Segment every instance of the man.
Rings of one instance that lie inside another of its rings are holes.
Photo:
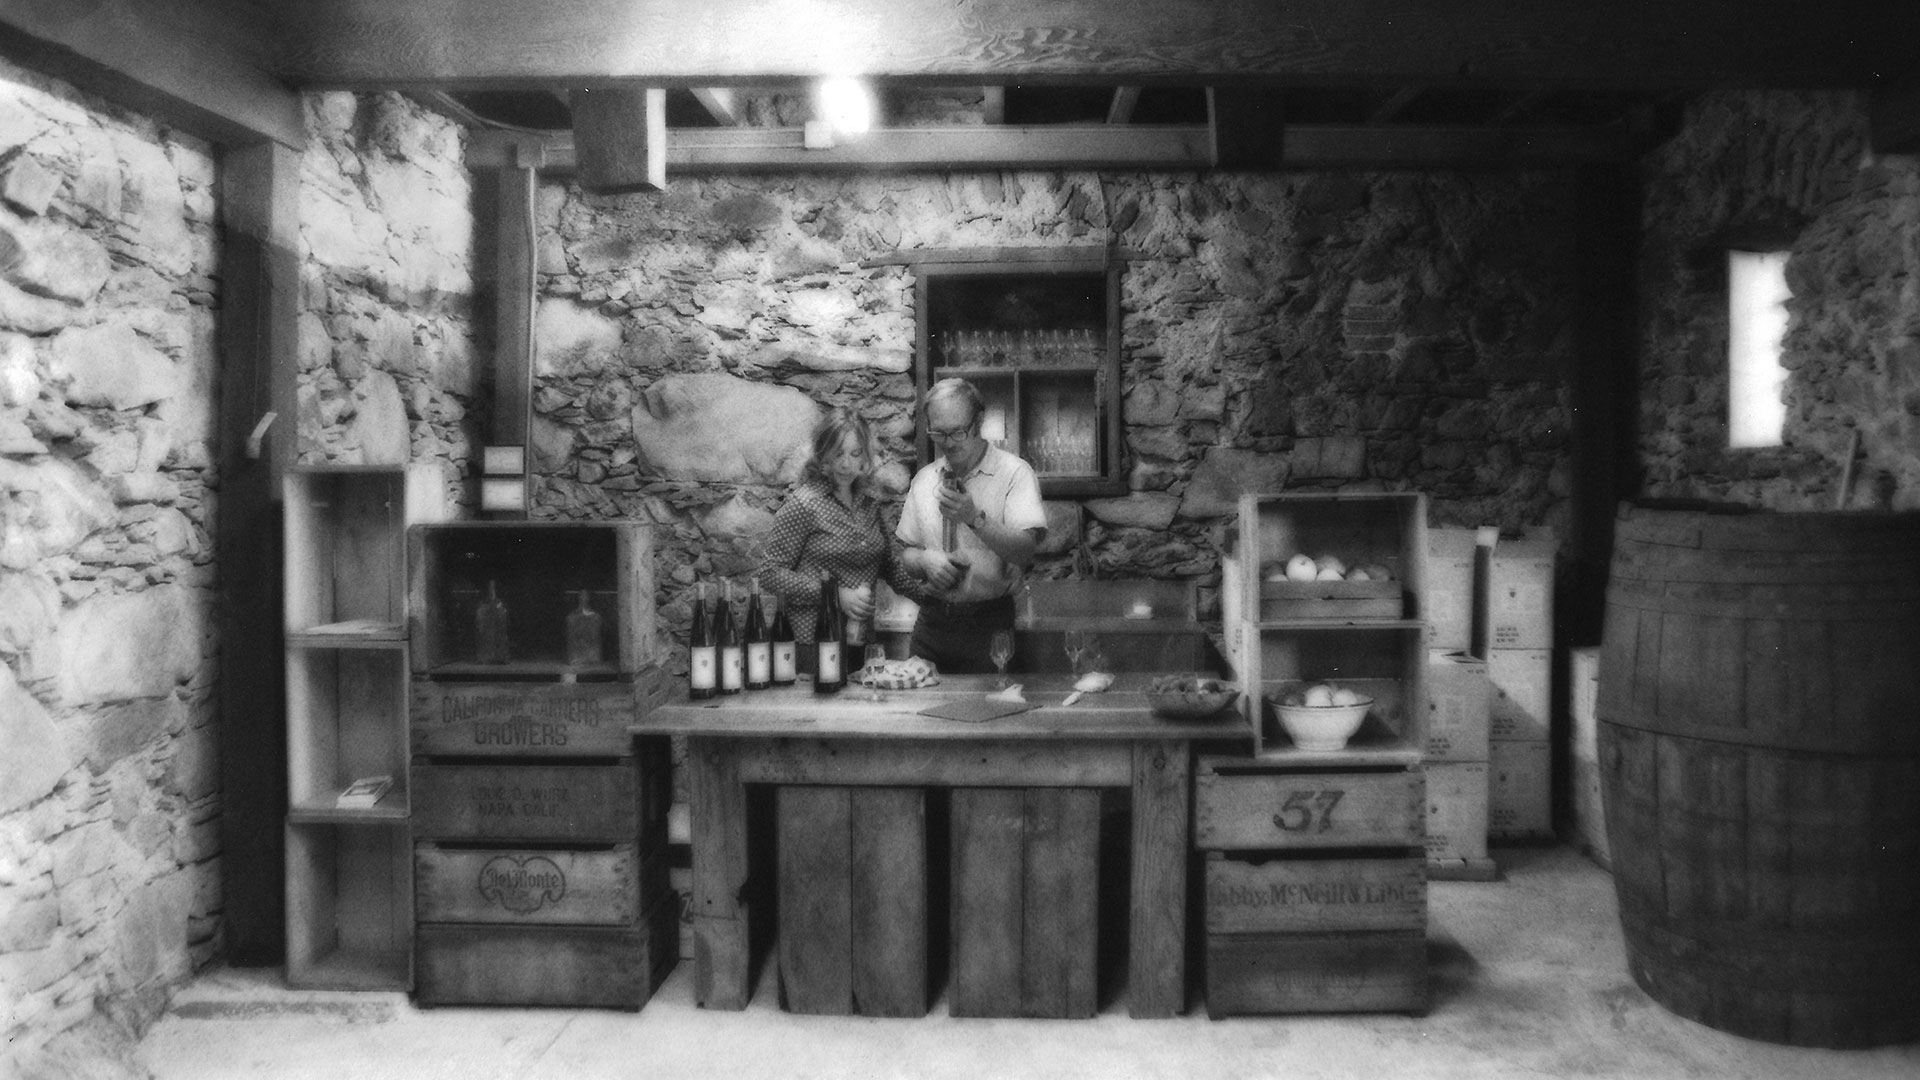
[[[1013,628],[1015,609],[1013,596],[1047,526],[1035,470],[1021,458],[991,445],[979,432],[986,407],[976,387],[964,380],[950,377],[929,387],[922,408],[938,458],[921,469],[910,483],[897,532],[907,570],[927,580],[940,595],[922,602],[912,638],[911,654],[931,660],[941,672],[984,673],[995,670],[988,653],[993,632]]]

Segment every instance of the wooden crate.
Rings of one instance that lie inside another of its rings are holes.
[[[924,789],[785,785],[777,788],[778,954],[783,1000],[788,1011],[824,1015],[923,1016],[929,1000],[926,811]]]
[[[1328,620],[1395,619],[1403,617],[1408,608],[1404,584],[1398,581],[1328,581],[1294,582],[1261,581],[1258,588],[1258,619],[1263,622],[1296,619]]]
[[[1419,618],[1428,547],[1425,496],[1418,492],[1383,493],[1306,493],[1241,496],[1237,534],[1230,541],[1229,557],[1237,563],[1233,577],[1243,591],[1237,610],[1258,621]],[[1394,575],[1390,582],[1265,582],[1263,568],[1286,561],[1298,553],[1319,560],[1328,555],[1338,556],[1349,569],[1370,563],[1383,565]]]
[[[1291,689],[1323,681],[1351,688],[1374,699],[1366,723],[1341,753],[1380,752],[1395,760],[1417,761],[1425,748],[1428,720],[1424,624],[1403,618],[1366,624],[1293,622],[1277,625],[1246,621],[1235,636],[1230,632],[1230,648],[1237,648],[1235,672],[1242,689],[1240,706],[1253,729],[1256,756],[1326,758],[1325,752],[1303,752],[1294,747],[1271,703]]]
[[[420,1005],[518,1005],[641,1009],[677,962],[677,905],[665,896],[632,928],[552,926],[512,926],[421,923],[416,930],[414,955],[415,999]]]
[[[1209,934],[1206,945],[1206,1001],[1209,1017],[1250,1014],[1394,1011],[1424,1015],[1429,1003],[1425,930],[1286,934]]]
[[[1096,789],[958,788],[952,792],[950,1015],[998,1017],[1090,1017],[1097,1008],[1097,932],[1100,796]]]
[[[1243,759],[1202,756],[1196,771],[1194,834],[1196,847],[1212,850],[1273,850],[1369,847],[1422,848],[1426,806],[1420,769],[1386,766],[1369,769],[1331,770],[1280,769]]]
[[[555,677],[570,672],[582,678],[631,676],[656,659],[652,528],[629,522],[557,522],[489,521],[416,526],[409,531],[409,629],[414,673],[449,678]],[[566,619],[584,589],[603,621],[602,663],[570,666],[566,662]],[[491,582],[508,610],[508,663],[477,663],[473,617]]]
[[[422,923],[496,923],[518,925],[586,925],[631,926],[667,893],[668,856],[664,844],[642,853],[633,842],[581,849],[471,846],[424,841],[414,845],[415,917]]]
[[[284,833],[286,848],[285,900],[287,907],[287,981],[292,987],[352,990],[405,989],[410,985],[409,947],[413,926],[407,903],[409,875],[405,824],[349,826],[287,823]]]
[[[1355,931],[1425,930],[1427,914],[1424,856],[1318,858],[1295,856],[1274,858],[1209,851],[1206,856],[1205,927],[1210,934],[1241,934]]]
[[[493,757],[626,756],[633,739],[628,730],[637,715],[634,683],[452,682],[417,680],[413,683],[409,721],[413,754]]]
[[[550,758],[540,763],[437,763],[421,758],[411,768],[414,836],[425,839],[538,840],[561,842],[626,842],[642,835],[643,787],[649,804],[661,800],[652,790],[664,784],[642,784],[634,760],[562,762]],[[657,816],[664,826],[664,807]]]
[[[405,820],[407,812],[404,643],[396,641],[385,647],[343,648],[296,646],[287,649],[288,749],[289,811],[296,821]],[[336,807],[337,795],[355,779],[390,774],[396,783],[374,808],[343,810]]]

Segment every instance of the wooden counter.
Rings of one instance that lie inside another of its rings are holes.
[[[1234,712],[1201,722],[1167,722],[1150,715],[1141,692],[1151,676],[1123,674],[1112,688],[1062,708],[1071,677],[1025,676],[1026,697],[1040,708],[978,724],[917,715],[929,706],[980,697],[995,686],[992,676],[948,676],[936,688],[877,692],[852,688],[831,696],[815,696],[809,684],[698,703],[682,700],[661,706],[632,728],[636,734],[687,734],[693,866],[692,912],[697,999],[708,1008],[743,1009],[749,995],[746,804],[747,784],[992,788],[1120,788],[1130,790],[1132,805],[1128,1007],[1133,1017],[1171,1017],[1184,1009],[1189,786],[1192,741],[1245,741],[1246,723]]]

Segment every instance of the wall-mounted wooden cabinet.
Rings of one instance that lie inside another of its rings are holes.
[[[1120,420],[1119,347],[1120,278],[1124,265],[1104,252],[1033,248],[944,253],[917,263],[916,390],[922,394],[936,381],[951,376],[965,377],[979,389],[987,405],[982,434],[1035,466],[1044,496],[1057,498],[1121,494],[1126,490]],[[933,459],[922,414],[916,428],[920,463]]]

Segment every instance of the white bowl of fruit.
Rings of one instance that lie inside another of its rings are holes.
[[[1290,690],[1277,699],[1271,699],[1284,728],[1298,749],[1313,751],[1341,750],[1361,726],[1374,700],[1349,688],[1322,681]]]

